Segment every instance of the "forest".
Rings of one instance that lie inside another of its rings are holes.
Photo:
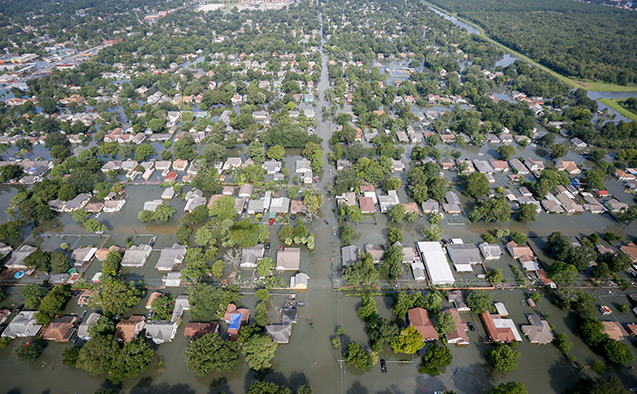
[[[561,74],[581,80],[599,81],[623,85],[632,85],[637,83],[637,25],[634,14],[630,11],[567,0],[431,0],[432,3],[472,21],[481,26],[490,37],[507,46],[526,55]]]

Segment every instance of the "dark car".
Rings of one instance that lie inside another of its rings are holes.
[[[380,365],[382,373],[386,373],[387,371],[386,361],[383,359],[380,360]]]
[[[472,331],[475,331],[475,327],[474,326],[471,322],[467,322],[467,324],[468,328]]]
[[[324,219],[324,223],[327,225],[329,225],[329,223],[327,219]]]

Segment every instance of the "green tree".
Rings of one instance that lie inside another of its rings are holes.
[[[489,182],[487,178],[484,174],[477,172],[473,172],[467,177],[464,191],[468,195],[476,199],[488,194],[490,189]]]
[[[436,323],[435,328],[439,335],[443,335],[456,330],[456,325],[454,317],[451,313],[441,312],[436,315]]]
[[[567,335],[563,333],[562,333],[555,335],[555,340],[556,344],[560,350],[561,351],[565,354],[567,355],[570,351],[572,344],[568,339]]]
[[[24,301],[25,309],[29,310],[33,310],[38,308],[42,300],[48,293],[47,289],[38,285],[32,284],[26,284],[20,289],[21,293],[25,300]]]
[[[250,368],[256,371],[261,371],[271,367],[271,361],[278,346],[278,344],[271,341],[270,337],[266,334],[262,332],[259,332],[252,335],[241,343],[241,350]]]
[[[366,321],[370,321],[374,320],[378,317],[378,313],[376,303],[376,301],[371,294],[365,293],[362,297],[362,305],[358,309],[357,313],[360,319]]]
[[[199,283],[187,289],[189,297],[189,301],[191,308],[189,312],[192,319],[197,320],[201,320],[213,315],[219,318],[223,317],[228,304],[232,302],[238,302],[241,298],[239,291],[233,287],[216,287],[206,283]]]
[[[371,256],[367,256],[362,259],[353,265],[343,269],[343,279],[348,286],[366,289],[378,286],[379,272],[375,267]]]
[[[568,149],[565,144],[554,144],[551,151],[550,155],[552,159],[555,159],[566,156],[567,152],[568,154]]]
[[[71,264],[69,259],[64,252],[60,251],[55,251],[51,253],[51,264],[52,270],[56,273],[65,273],[71,268]]]
[[[94,219],[88,219],[84,224],[85,229],[90,232],[97,233],[102,233],[106,231],[107,231],[107,226]]]
[[[580,379],[568,393],[571,394],[630,394],[630,391],[624,385],[621,380],[614,376],[610,376],[607,378],[602,377],[593,379],[585,378]]]
[[[269,257],[264,257],[257,262],[257,273],[259,277],[264,278],[270,276],[275,266],[274,263],[273,259]]]
[[[526,234],[519,232],[515,232],[509,235],[512,241],[519,245],[525,245],[528,241]]]
[[[514,350],[510,345],[502,344],[498,344],[490,350],[487,353],[486,357],[490,365],[497,371],[505,374],[514,371],[518,366],[521,353]]]
[[[109,335],[114,333],[115,329],[115,325],[114,320],[105,316],[102,316],[97,320],[90,325],[88,329],[88,335],[92,338],[102,335]]]
[[[492,294],[485,291],[475,291],[470,294],[467,298],[467,304],[471,311],[477,314],[483,313],[491,309],[491,306],[493,302]]]
[[[105,260],[102,263],[102,272],[105,274],[113,277],[117,275],[120,267],[120,263],[122,259],[122,255],[118,251],[114,250],[108,253]]]
[[[167,204],[160,204],[156,209],[154,213],[154,215],[155,219],[162,223],[165,223],[170,220],[176,211],[174,208]]]
[[[498,284],[504,282],[504,278],[502,274],[502,270],[500,269],[493,269],[487,274],[486,279],[495,284]]]
[[[34,269],[38,271],[45,272],[49,272],[51,268],[51,257],[50,253],[37,249],[27,256],[24,260],[24,264],[29,268]]]
[[[497,153],[501,156],[502,160],[508,161],[509,160],[515,155],[516,151],[515,147],[508,145],[500,145],[496,150]]]
[[[525,204],[520,204],[519,208],[517,212],[517,220],[524,223],[536,221],[537,209],[535,205],[530,203]]]
[[[44,350],[46,343],[43,339],[39,338],[35,338],[35,339],[27,341],[22,345],[18,346],[14,349],[14,355],[17,361],[22,362],[32,362],[40,356]]]
[[[222,339],[219,333],[210,333],[192,341],[188,346],[184,354],[187,366],[189,370],[195,372],[197,376],[201,377],[217,371],[220,372],[230,371],[236,368],[239,355],[239,351],[236,342],[229,341]]]
[[[398,204],[389,209],[388,214],[392,222],[398,223],[403,221],[405,217],[406,212],[406,208],[402,204]]]
[[[633,364],[634,357],[629,347],[623,343],[609,338],[603,342],[603,348],[606,358],[613,363],[618,365],[622,365],[629,366]]]
[[[353,366],[360,369],[366,369],[372,366],[372,359],[370,354],[364,349],[356,343],[350,343],[343,354],[346,364]]]
[[[473,222],[481,221],[490,222],[508,222],[510,219],[510,206],[503,197],[498,197],[496,198],[479,201],[476,206],[469,215],[469,219]]]
[[[285,155],[285,148],[279,145],[273,145],[267,152],[267,156],[270,160],[271,159],[279,161],[282,160]]]
[[[215,201],[210,209],[210,215],[218,218],[222,220],[229,219],[233,220],[237,217],[237,212],[234,206],[235,203],[233,198],[230,196],[223,196]]]
[[[270,297],[269,291],[266,289],[258,289],[255,294],[257,298],[258,299],[262,301],[267,301]]]
[[[139,162],[145,161],[149,159],[151,157],[155,155],[155,151],[151,144],[147,143],[143,143],[143,144],[138,145],[135,152],[135,160]]]
[[[384,254],[382,263],[380,264],[379,269],[380,273],[386,275],[391,279],[397,279],[402,275],[403,271],[403,267],[402,263],[403,257],[403,250],[400,244],[395,243],[387,248]]]
[[[257,304],[255,308],[256,313],[255,316],[255,320],[256,324],[263,327],[264,326],[268,325],[270,322],[267,311],[267,306],[266,302],[262,301]]]
[[[116,384],[127,378],[132,378],[137,376],[146,370],[148,366],[153,359],[155,354],[150,345],[143,338],[134,338],[131,342],[125,343],[121,349],[116,354],[109,368],[108,373],[109,380]]]
[[[93,376],[107,373],[110,369],[115,359],[120,348],[118,343],[113,335],[97,335],[88,340],[81,348],[77,358],[76,366],[87,371]]]
[[[528,392],[526,388],[522,383],[516,382],[510,382],[506,383],[502,383],[492,388],[483,394],[527,394]]]
[[[402,329],[398,336],[391,342],[391,347],[394,352],[397,353],[414,354],[424,346],[424,338],[421,333],[417,330],[415,326],[411,325],[406,328]]]
[[[271,382],[263,381],[255,381],[251,383],[251,384],[247,393],[250,394],[291,394],[291,390],[284,386],[280,386],[275,383]]]
[[[43,324],[51,322],[55,317],[57,315],[61,313],[70,297],[70,291],[69,286],[61,285],[55,287],[41,300],[38,311],[35,317],[38,324]]]
[[[392,243],[392,244],[396,242],[402,242],[403,240],[403,234],[399,229],[393,228],[389,228],[388,231],[388,242]]]
[[[433,241],[438,241],[442,238],[443,234],[443,230],[439,227],[436,225],[432,224],[427,227],[423,229],[423,235],[429,239]]]
[[[445,368],[451,364],[453,357],[448,347],[436,341],[428,346],[422,357],[420,367],[418,372],[422,374],[425,373],[434,376],[438,375],[445,370]]]
[[[170,294],[164,294],[153,301],[151,307],[153,314],[152,316],[153,320],[170,320],[173,309],[174,301],[174,297]]]
[[[123,314],[129,309],[139,303],[142,292],[139,288],[131,284],[127,285],[121,280],[114,278],[109,278],[101,282],[97,287],[98,294],[90,298],[89,304],[93,308],[101,308],[105,315],[110,316]]]

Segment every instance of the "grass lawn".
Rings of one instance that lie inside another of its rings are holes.
[[[622,107],[618,102],[624,99],[609,99],[603,98],[605,99],[599,99],[599,101],[616,111],[620,113],[622,115],[634,121],[637,121],[637,114],[633,113],[626,109]]]
[[[627,92],[637,91],[637,86],[627,86],[611,84],[601,82],[583,81],[578,81],[560,74],[522,54],[494,40],[487,35],[483,28],[468,20],[430,3],[425,3],[443,12],[452,15],[459,20],[472,26],[479,30],[481,35],[488,41],[517,57],[527,62],[548,72],[563,82],[575,88],[582,88],[586,90],[597,91],[622,92]]]

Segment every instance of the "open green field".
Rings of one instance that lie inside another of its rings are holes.
[[[635,114],[622,107],[618,102],[624,99],[609,99],[603,98],[605,99],[599,99],[599,101],[616,111],[620,113],[622,115],[634,121],[637,121],[637,114]]]
[[[625,86],[600,82],[586,81],[581,81],[573,79],[558,73],[528,57],[491,38],[491,37],[487,35],[484,29],[471,21],[461,17],[457,13],[453,13],[436,5],[429,3],[425,3],[443,12],[453,16],[459,20],[474,27],[479,30],[481,35],[488,41],[512,54],[517,57],[526,61],[531,64],[548,72],[563,82],[574,88],[581,88],[586,90],[595,91],[624,92],[628,92],[637,91],[637,86]]]

